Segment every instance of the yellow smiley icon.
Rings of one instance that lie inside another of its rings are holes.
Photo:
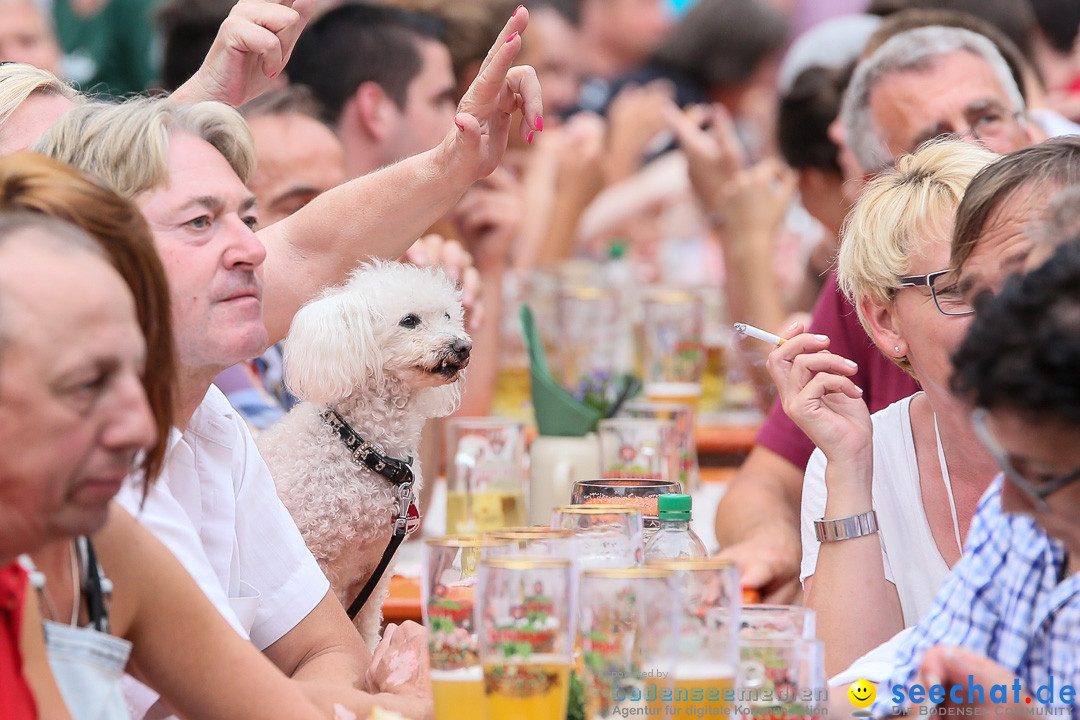
[[[850,701],[855,707],[862,708],[867,708],[873,703],[876,697],[876,690],[873,684],[864,679],[860,679],[848,687],[848,696]]]

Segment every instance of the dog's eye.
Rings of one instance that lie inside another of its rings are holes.
[[[444,313],[446,320],[450,320],[451,318],[450,314],[448,313]]]
[[[414,314],[408,314],[399,321],[400,326],[411,329],[417,327],[420,323],[420,318]]]

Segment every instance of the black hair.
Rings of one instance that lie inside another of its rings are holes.
[[[1043,265],[1026,274],[1011,276],[997,297],[987,293],[976,300],[976,316],[962,344],[954,356],[953,390],[977,406],[991,409],[1004,408],[1038,422],[1053,418],[1080,426],[1080,235],[1058,247]]]
[[[336,126],[346,102],[364,82],[376,82],[401,110],[406,106],[408,86],[423,67],[417,44],[420,40],[427,39],[446,44],[446,31],[443,22],[435,16],[396,8],[357,3],[348,3],[328,12],[307,28],[297,43],[287,68],[290,80],[310,87],[324,112],[323,120]]]
[[[780,50],[788,38],[788,24],[785,16],[770,3],[763,0],[698,0],[667,36],[654,55],[654,61],[663,68],[676,71],[694,80],[706,88],[726,88],[746,82],[769,55]]]
[[[841,170],[838,162],[839,147],[828,137],[828,128],[838,115],[842,96],[850,75],[850,68],[841,70],[819,66],[810,66],[797,75],[788,92],[780,98],[777,122],[777,132],[779,148],[787,164],[794,168],[819,168],[840,174]]]
[[[1039,28],[1051,47],[1061,53],[1067,54],[1071,53],[1080,27],[1080,4],[1073,0],[1029,0],[1035,18]]]

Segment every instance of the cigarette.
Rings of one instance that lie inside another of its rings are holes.
[[[745,323],[734,323],[734,327],[735,331],[745,336],[761,340],[776,346],[782,345],[786,341],[785,339],[756,327]]]

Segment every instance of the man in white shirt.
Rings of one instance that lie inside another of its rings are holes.
[[[230,622],[249,637],[284,672],[304,684],[325,709],[338,702],[363,716],[376,704],[419,718],[431,712],[424,634],[418,626],[390,629],[376,653],[402,656],[408,672],[389,673],[386,663],[369,666],[371,659],[274,492],[273,482],[243,423],[211,382],[222,369],[256,355],[283,335],[296,309],[324,285],[339,282],[364,255],[398,256],[424,227],[445,212],[473,181],[493,170],[505,146],[512,109],[522,108],[527,119],[519,131],[531,131],[540,112],[538,86],[530,68],[508,68],[519,48],[528,12],[518,11],[503,31],[472,89],[463,99],[453,127],[437,148],[327,192],[290,218],[254,233],[256,203],[245,183],[255,162],[249,133],[238,113],[213,102],[180,107],[157,100],[134,100],[119,106],[87,105],[73,109],[44,136],[36,148],[94,174],[135,201],[149,223],[170,282],[179,371],[175,426],[164,472],[143,503],[141,484],[129,487],[124,501],[177,555]],[[132,695],[140,715],[152,697]]]

